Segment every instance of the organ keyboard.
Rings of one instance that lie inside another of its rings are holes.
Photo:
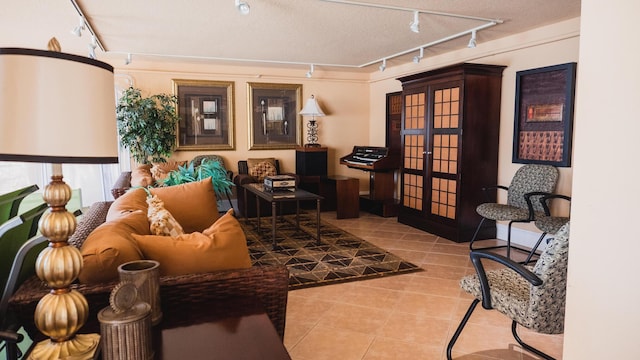
[[[400,158],[389,154],[389,149],[384,147],[358,146],[354,146],[352,153],[340,159],[340,164],[345,165],[351,168],[355,168],[367,171],[389,171],[399,168]]]

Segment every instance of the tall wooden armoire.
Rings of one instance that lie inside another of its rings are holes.
[[[478,205],[487,201],[481,188],[497,184],[502,72],[505,66],[463,63],[431,71],[399,78],[402,83],[403,109],[402,126],[401,197],[398,221],[457,242],[470,241],[481,218],[475,210]],[[495,224],[488,221],[479,234],[479,239],[495,238]],[[495,202],[496,195],[495,190],[488,200]]]

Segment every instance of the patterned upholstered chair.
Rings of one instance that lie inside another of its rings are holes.
[[[538,198],[544,210],[544,215],[537,217],[534,224],[542,233],[525,261],[524,262],[525,264],[529,263],[533,255],[535,255],[537,249],[547,234],[556,234],[561,228],[561,227],[570,221],[570,217],[558,216],[552,216],[549,206],[550,201],[554,199],[560,199],[568,201],[571,201],[571,197],[565,195],[555,194],[546,194]]]
[[[541,193],[553,193],[558,179],[558,169],[549,165],[527,164],[518,169],[513,177],[509,187],[499,185],[483,188],[486,195],[497,189],[507,191],[507,203],[505,204],[487,202],[479,205],[476,210],[482,218],[470,242],[470,249],[474,250],[473,243],[486,220],[501,221],[508,221],[507,246],[500,246],[486,247],[486,249],[506,248],[508,258],[512,248],[530,253],[530,250],[511,246],[511,229],[513,223],[526,223],[535,221],[538,216],[544,215],[544,210],[542,206],[537,200],[541,195],[526,197],[525,195],[532,192]]]
[[[569,240],[569,223],[566,223],[555,236],[543,252],[533,268],[519,264],[504,256],[485,250],[476,250],[469,253],[477,274],[464,277],[460,282],[462,289],[475,297],[450,341],[447,348],[447,359],[451,359],[451,352],[454,345],[475,308],[481,300],[484,309],[495,309],[512,319],[512,333],[517,342],[524,348],[546,359],[554,358],[523,342],[518,335],[516,329],[518,324],[536,332],[547,334],[561,334],[564,329],[564,322]],[[481,259],[492,260],[506,267],[486,272]]]

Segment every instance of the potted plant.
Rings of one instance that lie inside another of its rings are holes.
[[[147,164],[155,162],[166,162],[167,158],[171,156],[176,144],[176,128],[180,119],[177,113],[177,96],[162,94],[153,95],[149,97],[142,97],[140,90],[130,87],[124,92],[117,105],[117,124],[122,146],[128,148],[136,162],[140,164]]]

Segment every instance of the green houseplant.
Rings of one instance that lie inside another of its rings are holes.
[[[128,148],[136,162],[140,164],[146,164],[154,162],[166,162],[166,158],[170,157],[175,147],[176,141],[176,128],[180,119],[177,113],[177,96],[162,94],[153,95],[149,97],[142,97],[140,90],[131,87],[124,92],[117,105],[117,124],[122,146]]]

